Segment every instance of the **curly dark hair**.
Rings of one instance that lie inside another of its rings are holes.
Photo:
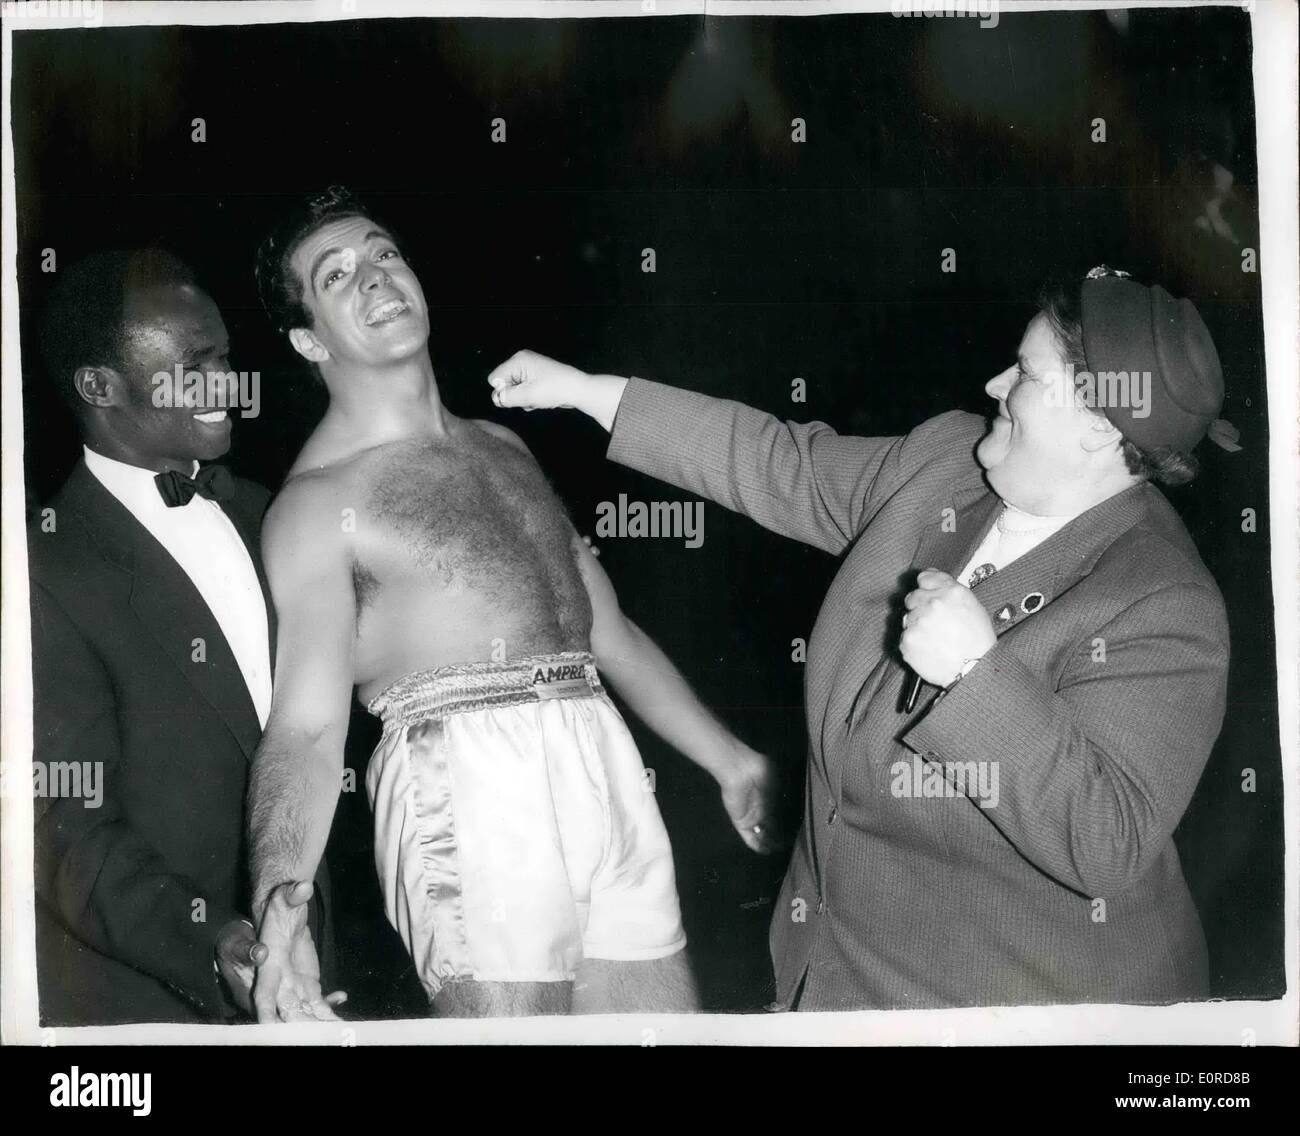
[[[1067,363],[1073,364],[1076,371],[1088,370],[1084,349],[1082,322],[1082,285],[1087,275],[1072,276],[1056,276],[1048,279],[1038,293],[1037,304],[1052,328]],[[1199,461],[1193,453],[1166,446],[1143,450],[1125,437],[1120,447],[1129,473],[1166,486],[1175,486],[1191,482],[1199,471]],[[1093,271],[1094,275],[1126,275],[1104,267],[1101,272]],[[1093,407],[1092,412],[1102,414],[1100,409]]]
[[[323,192],[308,195],[287,213],[260,245],[256,257],[256,280],[261,303],[278,331],[285,333],[296,327],[312,328],[313,320],[303,301],[304,283],[291,265],[291,258],[301,243],[320,228],[333,221],[355,217],[363,217],[380,222],[348,188],[335,185]]]

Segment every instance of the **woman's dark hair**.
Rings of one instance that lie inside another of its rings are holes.
[[[1076,371],[1088,370],[1083,341],[1082,316],[1082,285],[1087,276],[1069,277],[1058,276],[1049,279],[1038,292],[1037,304],[1055,334],[1066,363],[1073,364]],[[1167,446],[1143,450],[1125,437],[1120,444],[1128,472],[1165,486],[1176,486],[1192,481],[1199,471],[1199,463],[1194,454]],[[1101,271],[1093,270],[1092,275],[1124,275],[1104,267]],[[1104,413],[1092,406],[1093,413]]]
[[[342,186],[332,186],[327,191],[306,197],[280,221],[259,247],[256,260],[256,278],[259,296],[263,306],[278,331],[285,333],[296,327],[312,328],[313,320],[303,301],[304,283],[292,266],[291,259],[298,246],[313,233],[330,222],[355,217],[375,218],[351,192]]]

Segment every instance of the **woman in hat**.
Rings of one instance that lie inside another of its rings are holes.
[[[1105,268],[1045,293],[1010,366],[984,387],[997,408],[991,422],[954,410],[899,437],[847,438],[821,423],[786,423],[742,405],[637,379],[587,374],[528,351],[515,354],[489,376],[497,406],[580,408],[612,432],[609,457],[747,515],[770,529],[843,557],[809,641],[806,675],[809,757],[804,821],[770,930],[780,1007],[815,1010],[1100,1001],[1164,1004],[1208,995],[1205,941],[1172,839],[1223,722],[1229,633],[1219,590],[1158,484],[1186,481],[1196,472],[1192,450],[1205,434],[1234,449],[1232,428],[1218,421],[1224,385],[1213,341],[1192,304]],[[897,581],[911,573],[915,583],[900,597]]]

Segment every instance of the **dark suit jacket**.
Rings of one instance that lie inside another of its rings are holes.
[[[249,763],[260,739],[260,727],[241,672],[214,616],[182,568],[80,461],[52,503],[53,532],[37,520],[29,529],[34,695],[34,760],[50,772],[59,762],[102,763],[103,801],[94,809],[81,800],[47,796],[34,800],[40,1014],[45,1024],[223,1020],[235,1014],[213,972],[213,947],[221,927],[249,911],[244,812]],[[262,487],[237,478],[235,500],[222,505],[249,548],[263,585],[273,646],[274,614],[258,555],[260,524],[270,495]],[[314,914],[317,942],[328,952],[321,902]]]
[[[982,418],[954,411],[897,438],[841,437],[824,424],[792,425],[736,404],[632,379],[618,411],[609,456],[746,514],[773,530],[844,557],[810,637],[806,673],[809,756],[805,818],[770,931],[779,1001],[803,1009],[894,1008],[1093,1001],[1154,1004],[1206,996],[1207,962],[1203,936],[1171,836],[1195,789],[1225,712],[1228,633],[1221,596],[1174,511],[1157,488],[1141,483],[1094,507],[974,589],[999,634],[996,646],[945,695],[928,686],[911,716],[899,710],[910,678],[897,655],[900,600],[917,568],[960,571],[996,518],[1000,503],[988,489],[972,450],[985,429]],[[906,797],[914,754],[923,762],[978,762],[999,776],[997,805],[982,809],[970,795]]]

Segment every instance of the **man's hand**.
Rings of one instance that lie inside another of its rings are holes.
[[[238,1007],[246,1014],[253,1016],[251,992],[255,976],[255,968],[267,959],[268,953],[266,946],[258,941],[252,925],[240,918],[226,924],[220,931],[215,949],[215,959],[220,975],[227,985]]]
[[[583,411],[610,431],[627,380],[616,376],[591,375],[533,351],[518,351],[490,373],[487,380],[493,389],[493,403],[499,407],[530,410],[542,408],[572,408]]]
[[[267,957],[258,966],[252,995],[258,1022],[284,1022],[310,1020],[339,1020],[332,1008],[346,1000],[346,994],[338,992],[322,998],[318,957],[307,925],[308,903],[313,893],[312,884],[300,881],[281,884],[270,893],[262,915],[257,935],[267,950]]]
[[[987,613],[971,591],[945,572],[927,568],[919,574],[916,588],[904,598],[905,613],[900,648],[903,658],[916,674],[932,685],[946,687],[956,680],[966,663],[980,659],[996,642],[996,634]]]
[[[734,757],[716,771],[715,775],[721,788],[723,804],[742,840],[753,851],[763,854],[774,852],[781,844],[775,828],[774,777],[771,759],[738,743]]]

